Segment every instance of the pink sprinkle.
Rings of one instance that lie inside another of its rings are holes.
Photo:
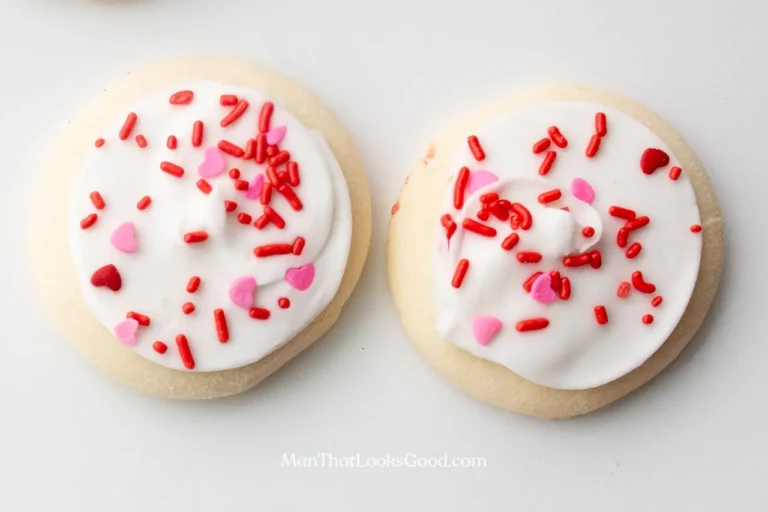
[[[139,324],[137,320],[130,318],[119,322],[114,326],[113,331],[118,340],[120,340],[125,346],[135,346],[137,341],[135,336],[138,329]]]
[[[538,302],[548,304],[557,300],[557,294],[552,288],[552,281],[551,277],[548,273],[544,273],[535,279],[531,287],[530,294],[531,298]]]
[[[283,125],[272,128],[266,134],[266,138],[268,145],[275,146],[279,144],[282,141],[286,134],[287,128]]]
[[[476,316],[472,322],[472,329],[473,335],[478,344],[485,346],[489,344],[501,329],[503,324],[498,318],[490,316]]]
[[[466,189],[466,195],[467,197],[471,195],[476,191],[485,186],[495,182],[499,179],[497,175],[487,170],[479,170],[471,172]]]
[[[248,190],[245,191],[244,196],[248,199],[254,200],[259,199],[262,189],[264,185],[265,179],[263,174],[259,173],[254,178],[250,184]]]
[[[132,253],[137,250],[138,246],[135,234],[135,225],[131,222],[125,222],[116,228],[110,236],[110,241],[117,250],[127,253]]]
[[[588,182],[581,178],[578,177],[573,179],[570,186],[571,190],[571,194],[578,199],[589,204],[593,202],[595,195],[594,190]]]
[[[306,291],[311,285],[315,276],[315,266],[310,262],[309,264],[295,268],[290,268],[286,271],[285,278],[289,285],[300,291]]]
[[[226,163],[223,156],[217,147],[213,146],[205,149],[203,162],[199,165],[198,170],[200,176],[205,177],[216,177],[225,171]]]
[[[229,288],[228,294],[231,301],[238,306],[245,309],[250,309],[254,304],[254,294],[257,284],[255,278],[249,276],[245,276],[235,279],[232,283]]]

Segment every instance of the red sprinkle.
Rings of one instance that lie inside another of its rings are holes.
[[[254,307],[249,310],[249,317],[260,320],[264,320],[269,319],[270,315],[270,311],[264,308]]]
[[[222,127],[226,127],[230,125],[240,118],[247,109],[248,109],[249,105],[248,101],[244,100],[240,100],[230,113],[221,120],[220,125]]]
[[[181,167],[173,163],[164,161],[165,162],[161,162],[160,167],[161,170],[175,177],[180,178],[184,175],[185,170]]]
[[[611,216],[619,218],[626,220],[634,220],[637,215],[635,211],[625,208],[618,206],[611,206],[608,211]]]
[[[516,326],[516,330],[520,332],[524,332],[543,329],[549,325],[549,320],[545,318],[534,318],[532,319],[528,319],[517,322]]]
[[[543,272],[539,271],[537,271],[528,278],[523,284],[523,288],[524,288],[526,292],[530,293],[531,290],[534,282],[535,282],[537,278],[543,274]]]
[[[482,210],[477,213],[477,218],[482,221],[488,221],[490,218],[490,214],[488,210]]]
[[[225,206],[225,210],[229,213],[233,212],[237,209],[238,205],[236,202],[230,201],[226,201],[224,202]]]
[[[261,215],[254,223],[254,227],[260,230],[261,230],[265,227],[266,227],[269,222],[269,220],[265,215]]]
[[[184,314],[188,315],[194,312],[195,310],[195,306],[192,302],[187,302],[182,305],[182,310]]]
[[[194,97],[194,92],[189,90],[177,92],[170,96],[169,102],[173,105],[186,105],[191,103]]]
[[[263,211],[264,215],[279,229],[282,229],[286,226],[285,221],[274,209],[269,206],[264,206]]]
[[[582,235],[586,238],[590,238],[594,236],[595,232],[594,228],[591,227],[591,226],[587,226],[582,229]]]
[[[98,215],[96,214],[90,214],[85,217],[85,218],[81,220],[80,225],[81,229],[85,230],[91,227],[95,224],[98,219]]]
[[[187,285],[186,290],[189,293],[195,293],[198,289],[201,283],[201,278],[198,276],[192,276],[189,280]]]
[[[481,195],[480,198],[480,202],[484,204],[490,204],[500,199],[498,193],[492,192],[490,193],[486,193]]]
[[[94,142],[94,146],[97,148],[101,148],[105,143],[105,141],[103,138],[99,138]]]
[[[129,138],[136,124],[138,118],[135,113],[131,112],[127,117],[119,133],[119,138],[124,141]]]
[[[276,188],[280,194],[284,196],[291,206],[295,211],[300,211],[303,209],[303,205],[289,185],[283,184]]]
[[[521,252],[517,253],[516,257],[520,263],[537,263],[542,260],[542,255],[537,252],[528,251],[526,252]]]
[[[457,224],[454,222],[449,214],[444,214],[441,218],[441,225],[445,228],[447,241],[448,239],[449,241],[454,234],[457,228]]]
[[[135,140],[138,146],[143,149],[147,147],[147,141],[144,135],[140,134],[135,137]]]
[[[560,199],[562,195],[560,189],[553,189],[540,194],[538,197],[538,202],[541,204],[547,204],[556,201]]]
[[[226,94],[228,95],[221,95],[220,98],[220,105],[223,106],[233,106],[237,104],[238,102],[238,98],[236,95],[232,95]]]
[[[651,301],[652,308],[653,307],[657,307],[662,303],[663,299],[663,297],[659,295],[659,296],[654,297]]]
[[[246,191],[249,189],[249,185],[248,181],[242,180],[236,180],[234,184],[235,189],[241,191]]]
[[[690,231],[693,233],[698,233],[702,231],[702,226],[697,224],[695,224],[690,227]]]
[[[642,317],[642,322],[647,325],[653,324],[654,318],[651,314],[647,314]]]
[[[622,282],[619,286],[617,290],[617,296],[621,298],[625,298],[629,295],[631,288],[631,287],[630,283],[626,282]]]
[[[624,227],[630,231],[634,231],[635,230],[643,227],[649,224],[650,220],[648,216],[641,216],[627,222]]]
[[[260,203],[263,205],[268,205],[271,200],[273,187],[271,183],[265,182],[260,193]]]
[[[283,164],[288,162],[290,159],[290,153],[287,151],[280,151],[274,156],[270,158],[268,162],[270,166],[276,167]]]
[[[126,314],[126,318],[136,320],[140,326],[144,326],[145,327],[150,325],[151,321],[149,317],[145,315],[132,311],[131,311]]]
[[[591,259],[591,253],[585,253],[579,255],[571,256],[567,256],[563,258],[563,265],[567,267],[577,267],[586,265],[590,263]]]
[[[628,242],[629,230],[625,227],[623,227],[618,230],[617,235],[617,245],[621,248],[625,248]]]
[[[191,232],[185,234],[183,239],[185,243],[190,244],[205,242],[208,238],[208,233],[204,231],[197,231]]]
[[[506,251],[510,251],[516,246],[519,241],[519,235],[513,232],[502,241],[501,247]]]
[[[459,288],[462,284],[469,267],[469,261],[466,259],[460,259],[457,265],[452,281],[452,286],[455,288]]]
[[[105,205],[105,203],[102,197],[99,192],[95,191],[94,191],[92,192],[91,192],[89,197],[90,197],[92,203],[96,209],[100,210],[104,209]]]
[[[255,139],[249,139],[246,144],[245,151],[245,152],[242,158],[245,160],[248,160],[254,158],[255,154],[255,143],[256,145]]]
[[[267,159],[266,148],[267,147],[266,136],[263,132],[256,136],[256,142],[254,155],[254,159],[256,163],[261,164],[265,163]]]
[[[512,211],[516,213],[519,218],[520,228],[524,230],[531,229],[533,220],[530,211],[526,207],[519,203],[512,203],[511,206]]]
[[[282,297],[278,299],[278,305],[281,309],[285,309],[289,308],[291,303],[289,299],[284,297]]]
[[[293,161],[287,162],[288,181],[291,186],[295,187],[300,185],[299,167],[297,163]]]
[[[272,114],[274,110],[274,105],[270,102],[265,102],[262,106],[259,117],[259,133],[265,134],[269,131],[271,119]]]
[[[566,148],[568,144],[567,140],[561,133],[557,126],[552,126],[548,128],[548,132],[549,136],[556,145],[561,148]]]
[[[539,175],[543,176],[548,174],[558,154],[554,151],[548,151],[545,156],[539,168]]]
[[[190,370],[195,368],[195,362],[189,346],[188,341],[185,335],[181,334],[176,336],[176,342],[180,357],[185,367]]]
[[[240,212],[237,216],[237,220],[242,224],[250,224],[252,220],[252,218],[250,214],[244,212]]]
[[[161,341],[157,341],[153,343],[153,348],[157,353],[162,354],[160,355],[165,354],[168,348],[166,344]]]
[[[601,139],[599,135],[596,134],[591,137],[588,147],[587,145],[586,153],[585,153],[588,158],[593,158],[597,153],[600,147]]]
[[[639,291],[643,293],[652,293],[656,291],[656,287],[652,283],[646,282],[643,278],[641,271],[635,271],[632,275],[632,283],[635,288]]]
[[[532,149],[534,154],[539,154],[545,151],[550,147],[551,143],[550,139],[545,137],[534,144]]]
[[[555,292],[559,292],[561,285],[561,276],[559,271],[555,270],[550,272],[550,279],[551,281],[550,286]]]
[[[204,125],[202,121],[199,120],[194,122],[193,126],[192,143],[193,147],[200,147],[202,144],[204,132]]]
[[[604,305],[599,305],[594,308],[594,313],[598,324],[603,325],[608,323],[608,317],[606,309]]]
[[[236,145],[226,140],[221,140],[218,145],[219,150],[237,158],[241,158],[245,153],[243,149]]]
[[[291,248],[291,253],[295,255],[301,255],[305,246],[305,239],[302,237],[297,237],[294,242]]]
[[[241,174],[240,170],[237,168],[233,168],[228,171],[228,173],[229,177],[234,180],[236,180],[240,178]]]
[[[145,196],[141,198],[137,204],[137,208],[142,211],[146,209],[151,203],[152,201],[150,197],[151,196]]]
[[[595,116],[595,131],[597,136],[602,137],[607,134],[607,125],[606,116],[603,112],[598,112]]]
[[[265,171],[268,180],[274,187],[278,187],[281,183],[280,177],[274,167],[268,166]]]
[[[284,255],[291,254],[292,250],[292,245],[284,243],[278,244],[270,244],[257,247],[254,250],[254,255],[257,257],[267,257],[279,255]]]
[[[463,228],[482,236],[490,237],[494,237],[498,234],[495,228],[482,224],[470,218],[465,218],[462,224]]]
[[[493,215],[497,218],[502,221],[506,221],[510,218],[511,203],[506,200],[500,200],[496,201],[490,205],[490,210]]]
[[[636,257],[641,251],[642,250],[642,246],[639,242],[635,242],[626,250],[625,254],[627,258],[632,259]]]
[[[477,161],[483,161],[486,156],[479,142],[478,138],[474,135],[469,136],[467,140],[470,150]]]
[[[560,288],[559,297],[562,300],[569,300],[571,293],[571,287],[569,278],[563,277],[561,280],[561,284]]]
[[[590,263],[591,267],[595,269],[599,269],[601,267],[602,263],[601,253],[597,250],[596,250],[589,252]]]
[[[202,192],[207,195],[208,193],[209,195],[212,190],[211,186],[206,180],[201,178],[201,179],[196,182],[196,185],[198,189]]]
[[[167,139],[167,141],[166,145],[168,149],[175,150],[177,147],[178,143],[177,138],[173,135],[169,135]]]
[[[226,343],[229,339],[228,328],[224,311],[221,309],[214,309],[214,317],[217,334],[218,338],[221,343]]]
[[[681,174],[682,170],[681,168],[677,166],[672,166],[669,172],[669,178],[674,181],[678,180]]]

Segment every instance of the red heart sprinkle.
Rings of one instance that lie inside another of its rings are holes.
[[[649,148],[644,151],[641,158],[640,165],[643,173],[649,175],[656,171],[656,170],[669,164],[670,158],[664,151],[656,148]]]
[[[91,278],[91,283],[93,286],[100,287],[105,286],[115,292],[121,290],[122,282],[120,274],[117,268],[114,265],[110,264],[102,267],[95,271]]]

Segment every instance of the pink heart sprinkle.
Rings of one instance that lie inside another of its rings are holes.
[[[557,300],[557,296],[551,285],[551,275],[544,273],[535,279],[531,287],[530,294],[531,298],[541,303],[551,303]]]
[[[113,331],[116,337],[126,346],[135,346],[137,341],[135,336],[139,325],[138,321],[134,319],[127,319],[119,322],[114,326]]]
[[[498,176],[490,171],[484,170],[479,170],[471,172],[466,191],[468,197],[476,191],[485,186],[498,181]]]
[[[578,199],[590,205],[593,201],[595,196],[595,192],[589,183],[583,179],[578,177],[573,179],[570,185],[571,194]]]
[[[110,236],[110,241],[117,250],[127,253],[132,253],[136,251],[138,246],[135,234],[135,225],[131,222],[125,222],[116,228]]]
[[[288,283],[294,288],[300,291],[306,291],[311,285],[315,276],[315,266],[310,262],[309,264],[295,268],[290,268],[286,271],[285,278]]]
[[[502,327],[502,323],[498,318],[489,316],[476,316],[472,322],[472,333],[478,344],[485,346],[489,344]]]
[[[246,276],[235,279],[230,285],[228,293],[231,301],[238,306],[245,309],[250,309],[254,304],[254,294],[257,284],[255,278],[249,276]]]
[[[265,181],[264,175],[260,173],[256,175],[249,186],[248,190],[244,192],[244,196],[248,199],[254,200],[259,198]]]
[[[286,134],[287,128],[283,125],[277,126],[269,130],[266,135],[266,140],[268,145],[277,145],[282,141]]]
[[[223,156],[217,147],[209,147],[205,149],[203,162],[199,165],[198,170],[199,175],[203,177],[214,177],[219,175],[225,171],[226,164]]]

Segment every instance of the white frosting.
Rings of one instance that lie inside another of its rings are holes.
[[[493,361],[538,384],[560,389],[585,389],[611,382],[642,364],[664,343],[682,316],[696,283],[701,253],[701,236],[689,230],[701,221],[692,186],[684,174],[675,182],[668,177],[669,167],[680,164],[664,142],[639,121],[605,106],[580,102],[552,102],[503,113],[475,133],[488,157],[478,163],[464,143],[455,157],[450,169],[490,170],[500,178],[467,196],[460,212],[453,205],[453,180],[439,216],[449,213],[459,227],[448,244],[444,228],[437,222],[432,270],[433,292],[438,309],[437,328],[443,338],[479,357]],[[477,219],[482,193],[497,192],[504,199],[525,205],[534,217],[531,230],[517,229],[521,241],[510,251],[501,250],[501,241],[513,231],[509,224],[492,217],[485,223],[497,229],[496,237],[485,237],[461,228],[463,218]],[[535,301],[522,285],[535,271],[559,271],[571,281],[571,299],[545,303]],[[641,242],[643,249],[635,259],[628,259],[616,241],[616,232],[626,222],[607,214],[611,205],[623,206],[650,217],[650,224],[631,233],[629,243]],[[547,177],[537,175],[544,154],[533,154],[532,147],[555,124],[568,140],[567,148],[549,147],[558,154]],[[483,316],[496,317],[503,325],[488,345],[479,344],[472,332],[473,319]],[[658,289],[650,295],[632,289],[627,298],[617,298],[617,288],[638,269]],[[647,176],[640,169],[640,157],[647,148],[660,148],[670,156],[670,164]],[[594,132],[594,116],[598,111],[607,114],[608,131],[595,158],[587,158],[584,152]],[[597,249],[602,254],[602,268],[563,266],[562,257]],[[570,195],[570,183],[577,176],[587,181],[596,193],[591,206]],[[550,324],[542,330],[518,332],[515,327],[519,320],[546,317]],[[459,289],[451,284],[456,267],[462,257],[470,261],[469,269]],[[544,256],[538,264],[521,264],[515,256],[520,251],[538,251]],[[563,192],[561,200],[547,205],[538,204],[539,193],[558,188]],[[609,320],[604,326],[596,321],[594,307],[605,305]],[[596,232],[590,239],[581,235],[583,226],[592,226]],[[649,304],[657,294],[664,298],[659,308]],[[648,326],[640,319],[650,313],[655,321]],[[559,209],[567,205],[571,213]]]
[[[71,250],[85,301],[99,321],[111,331],[132,310],[151,317],[151,326],[138,328],[134,351],[156,363],[175,369],[185,369],[174,342],[177,334],[186,334],[195,362],[195,371],[212,371],[236,368],[259,360],[293,338],[325,308],[337,292],[345,269],[351,241],[351,207],[345,179],[333,153],[319,134],[310,131],[285,109],[275,104],[270,127],[285,126],[288,131],[278,148],[288,151],[300,167],[301,185],[293,187],[304,207],[298,212],[274,189],[270,205],[285,219],[286,227],[282,230],[271,224],[259,231],[252,225],[264,208],[258,199],[246,199],[244,192],[236,190],[227,172],[206,179],[214,190],[207,196],[196,187],[205,149],[216,146],[222,138],[244,148],[247,140],[258,135],[258,116],[263,103],[270,100],[260,90],[202,81],[180,84],[152,95],[132,107],[139,119],[129,139],[123,142],[117,137],[125,117],[116,120],[106,129],[104,146],[92,151],[76,187],[70,222]],[[256,320],[229,299],[228,290],[233,281],[248,275],[257,281],[254,306],[268,309],[272,315],[266,320]],[[134,222],[139,250],[130,254],[118,251],[110,242],[110,234],[123,222]],[[106,264],[114,264],[122,276],[122,288],[116,292],[90,284],[92,272]],[[275,243],[293,243],[298,236],[307,240],[302,253],[258,258],[253,253],[256,246]],[[218,123],[233,107],[218,104],[222,94],[233,94],[251,104],[240,119],[224,129]],[[315,279],[306,291],[295,290],[285,279],[286,270],[314,263]],[[222,153],[228,170],[236,166],[241,172],[241,179],[250,182],[267,167]],[[219,342],[212,312],[219,307],[225,311],[230,341]],[[193,90],[195,99],[189,105],[170,105],[169,96],[180,90]],[[204,141],[200,148],[191,147],[193,122],[204,121]],[[204,230],[210,235],[205,243],[188,244],[183,241],[184,232]],[[186,170],[180,179],[159,170],[161,161],[173,162]],[[99,191],[106,203],[106,208],[97,212],[89,198],[91,191]],[[100,217],[94,226],[83,231],[79,221],[91,212]],[[203,280],[197,293],[187,293],[186,286],[191,276],[198,276]],[[147,194],[153,201],[145,211],[137,209],[137,202]],[[159,354],[151,348],[158,339],[168,345],[166,354]],[[250,226],[236,221],[238,211],[252,215]],[[178,149],[172,150],[165,146],[169,134],[178,137]],[[149,145],[141,150],[133,139],[138,133],[145,136]],[[188,316],[181,311],[184,302],[193,302],[197,310]],[[236,213],[225,213],[225,199],[239,204]],[[290,307],[284,310],[276,305],[281,296],[290,299]]]

